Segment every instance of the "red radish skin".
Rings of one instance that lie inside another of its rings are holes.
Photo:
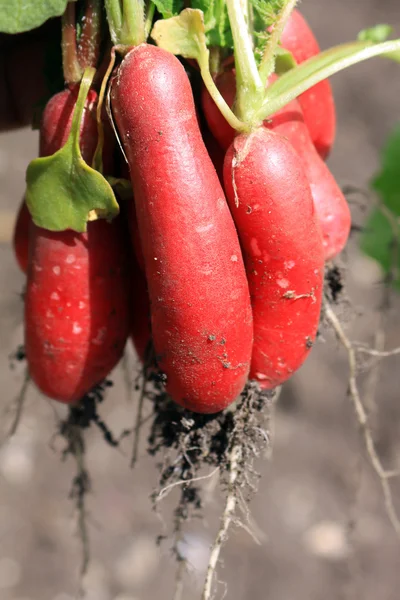
[[[79,234],[71,231],[53,232],[37,227],[31,222],[29,236],[29,259],[27,285],[25,300],[25,343],[30,375],[40,390],[49,397],[67,403],[75,403],[96,384],[106,377],[121,357],[129,332],[129,294],[127,264],[126,238],[117,218],[110,224],[100,220],[89,223],[87,233]],[[71,125],[73,108],[76,98],[76,91],[65,90],[51,100],[44,111],[40,134],[40,149],[42,155],[53,154],[66,142]],[[97,143],[97,128],[95,118],[95,103],[97,96],[91,91],[82,123],[80,140],[84,159],[90,162]]]
[[[145,275],[145,265],[141,245],[134,201],[133,198],[128,199],[125,205],[131,243],[130,278],[132,283],[131,302],[131,338],[137,354],[141,362],[144,363],[146,358],[146,351],[149,345],[151,338],[150,311],[150,305],[147,282]],[[121,172],[124,178],[130,177],[129,170],[124,167]]]
[[[53,96],[46,105],[42,118],[40,130],[39,155],[43,157],[52,155],[62,147],[66,143],[71,127],[74,109],[77,99],[79,91],[79,86],[65,89]],[[90,90],[86,101],[81,124],[80,148],[83,157],[86,162],[90,162],[94,154],[97,143],[97,127],[95,106],[97,101],[97,94],[94,90]]]
[[[294,100],[263,123],[264,125],[287,138],[300,156],[310,185],[317,215],[321,226],[326,260],[330,260],[341,252],[346,244],[350,232],[351,220],[351,215],[348,204],[340,188],[328,167],[320,157],[313,144],[298,101]],[[235,130],[228,124],[207,92],[203,97],[203,107],[210,129],[222,147],[227,148],[235,136]],[[235,76],[233,71],[226,71],[217,80],[218,89],[228,104],[233,105],[236,92]]]
[[[151,305],[151,326],[156,354],[161,368],[167,376],[167,390],[176,402],[196,412],[214,413],[222,410],[236,399],[244,387],[249,370],[253,338],[252,317],[248,286],[238,238],[220,182],[204,145],[198,125],[190,83],[180,62],[171,54],[157,47],[143,44],[130,51],[123,61],[112,87],[111,97],[113,112],[129,163]]]
[[[225,152],[207,127],[203,127],[202,134],[203,140],[218,176],[222,186],[223,186],[223,167],[225,155]]]
[[[347,202],[332,173],[317,152],[310,137],[309,132],[304,120],[301,107],[295,99],[274,115],[268,123],[269,128],[287,138],[293,147],[302,159],[303,164],[310,186],[315,207],[322,230],[325,260],[329,260],[335,257],[344,249],[350,233],[351,223],[351,213]]]
[[[236,132],[225,119],[204,85],[202,85],[201,99],[203,111],[206,120],[210,131],[220,145],[222,149],[226,151],[231,144]],[[231,69],[218,75],[215,82],[221,94],[229,106],[232,107],[235,99],[236,91],[236,81],[234,73]]]
[[[307,357],[315,339],[320,316],[324,271],[324,260],[321,235],[308,183],[299,157],[284,138],[261,127],[251,134],[237,136],[228,151],[224,162],[224,179],[228,202],[239,234],[245,261],[252,302],[254,325],[254,343],[251,366],[250,378],[258,381],[262,388],[271,389],[285,382],[301,365]]]
[[[25,202],[25,199],[23,199],[20,206],[14,228],[13,239],[13,244],[14,254],[21,271],[25,274],[27,273],[28,263],[29,229],[30,231],[31,217]]]
[[[59,233],[50,232],[32,225],[30,237],[30,258],[27,289],[25,300],[25,344],[30,374],[38,388],[49,397],[67,403],[73,403],[80,400],[85,393],[106,377],[121,358],[129,331],[126,252],[126,247],[117,222],[96,221],[89,223],[87,233],[81,235],[71,231]]]
[[[298,98],[310,136],[318,152],[323,159],[327,158],[334,142],[336,130],[336,114],[334,100],[331,85],[328,80],[323,80],[302,94]],[[316,39],[306,20],[298,10],[294,9],[290,16],[282,33],[281,42],[282,47],[290,51],[298,64],[320,53],[320,48]]]
[[[150,305],[146,279],[144,274],[137,261],[133,258],[130,265],[130,274],[132,279],[134,291],[132,295],[131,314],[131,338],[137,354],[141,362],[144,363],[146,359],[146,354],[151,338],[150,313]]]

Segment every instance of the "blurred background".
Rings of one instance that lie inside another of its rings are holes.
[[[273,459],[257,464],[262,476],[258,493],[249,506],[261,543],[257,544],[244,529],[233,528],[223,552],[216,598],[264,600],[334,600],[339,599],[398,600],[400,584],[400,544],[385,514],[381,488],[367,463],[348,393],[348,357],[326,327],[307,363],[283,390],[275,415]],[[77,596],[81,551],[76,532],[76,515],[69,493],[76,466],[71,459],[61,463],[62,442],[53,436],[64,409],[49,402],[30,386],[20,429],[0,451],[0,600],[74,600]],[[142,439],[139,463],[133,472],[129,467],[131,441],[124,442],[119,450],[106,445],[98,431],[87,431],[87,461],[93,488],[88,498],[91,563],[84,583],[88,600],[156,600],[173,597],[176,568],[168,539],[158,548],[155,537],[171,531],[171,513],[178,498],[173,492],[160,507],[160,515],[154,514],[149,497],[157,482],[156,460],[146,455],[146,431]],[[387,136],[400,119],[400,66],[377,58],[338,74],[332,80],[338,115],[337,142],[328,163],[341,186],[350,185],[365,189],[379,166],[379,153]],[[22,341],[22,293],[24,280],[16,265],[10,245],[15,215],[24,191],[24,172],[29,161],[37,155],[38,135],[28,129],[0,133],[0,428],[7,423],[6,411],[23,383],[23,364],[10,369],[9,356]],[[382,276],[377,266],[359,253],[354,235],[340,262],[346,279],[345,300],[337,310],[350,339],[373,343],[382,295]],[[381,22],[393,24],[399,37],[400,8],[397,0],[365,0],[361,2],[304,0],[300,7],[314,29],[323,48],[355,38],[359,30]],[[400,464],[400,437],[399,356],[383,360],[372,421],[377,444],[385,466]],[[215,536],[222,504],[218,488],[207,482],[203,518],[196,519],[189,525],[182,549],[192,566],[185,578],[182,600],[199,600],[209,548]],[[107,423],[116,436],[134,421],[135,405],[128,396],[121,368],[113,374],[114,384],[101,411]],[[400,345],[400,296],[394,297],[387,319],[386,344],[389,349]],[[354,222],[361,225],[370,207],[365,199],[354,195],[352,206]],[[400,511],[400,484],[393,480],[395,502]],[[137,366],[132,351],[128,357],[133,380]],[[360,379],[361,391],[368,381],[368,362]]]

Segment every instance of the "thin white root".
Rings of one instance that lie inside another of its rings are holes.
[[[398,537],[400,537],[400,521],[395,508],[391,489],[389,479],[395,476],[396,471],[386,471],[383,466],[377,452],[369,424],[367,414],[357,386],[356,376],[357,376],[356,348],[348,338],[345,333],[336,315],[327,301],[325,301],[324,309],[326,318],[334,330],[339,340],[347,351],[349,368],[349,392],[353,405],[370,462],[372,467],[379,479],[383,494],[387,515]]]
[[[225,505],[220,527],[213,545],[211,549],[202,596],[202,600],[211,600],[212,594],[212,586],[220,553],[223,545],[226,539],[228,530],[234,516],[236,505],[236,484],[239,471],[239,464],[242,453],[241,446],[233,444],[229,456],[230,470],[229,481]]]
[[[173,487],[184,485],[187,485],[191,483],[211,478],[219,471],[219,467],[216,467],[213,471],[206,475],[197,477],[191,479],[185,480],[180,480],[172,483],[162,489],[159,493],[157,497],[157,501],[159,501],[165,497]]]

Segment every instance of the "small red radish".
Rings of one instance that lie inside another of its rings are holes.
[[[334,100],[331,85],[328,80],[323,80],[302,94],[298,98],[310,136],[320,156],[324,159],[328,156],[334,141],[336,129],[336,114]],[[308,23],[299,11],[294,9],[286,24],[281,37],[281,43],[284,48],[290,51],[298,64],[320,53],[320,47]]]
[[[196,412],[215,413],[227,407],[242,391],[249,371],[253,336],[251,308],[247,281],[237,234],[217,175],[203,142],[199,128],[190,84],[184,69],[176,57],[158,47],[143,44],[131,50],[123,60],[112,86],[111,99],[113,112],[129,163],[150,298],[152,335],[159,364],[167,377],[167,390],[176,402]]]
[[[254,341],[250,377],[257,380],[263,388],[274,388],[288,379],[301,365],[308,355],[315,339],[320,316],[324,271],[324,260],[321,234],[315,212],[309,186],[299,157],[287,140],[263,127],[248,135],[238,135],[227,152],[224,165],[224,181],[229,204],[239,235],[244,256],[252,303],[254,326]]]

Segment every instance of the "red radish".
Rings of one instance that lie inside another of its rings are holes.
[[[320,156],[324,159],[328,156],[334,141],[336,128],[336,116],[335,107],[331,85],[328,80],[323,80],[302,94],[298,98],[303,112],[304,120],[307,126],[312,140]],[[320,53],[320,47],[308,23],[298,10],[294,9],[287,22],[281,37],[281,45],[291,52],[297,63],[299,64]]]
[[[46,106],[42,117],[40,131],[39,156],[50,156],[60,149],[66,143],[71,127],[74,108],[76,103],[79,91],[79,86],[74,86],[58,93],[51,98]],[[94,90],[90,90],[86,101],[81,124],[80,149],[83,157],[86,162],[90,162],[94,154],[97,143],[97,127],[95,106],[97,101],[97,94]]]
[[[203,112],[208,125],[209,129],[223,150],[227,150],[231,144],[236,132],[225,119],[204,85],[202,86],[201,99]],[[216,84],[221,94],[229,106],[232,107],[235,99],[236,91],[236,81],[234,71],[230,69],[221,73],[216,79]]]
[[[53,154],[63,146],[67,140],[72,121],[73,111],[79,90],[76,86],[58,93],[52,97],[46,106],[42,121],[43,128],[40,139],[40,157],[49,156]],[[84,160],[90,162],[95,150],[97,142],[97,128],[96,115],[92,108],[97,100],[97,93],[90,89],[83,116],[81,126],[81,131],[85,131],[85,135],[80,138],[80,147]],[[22,271],[27,273],[29,239],[28,239],[31,220],[30,214],[24,199],[20,207],[14,230],[14,250],[17,261]],[[103,154],[106,158],[106,165],[109,169],[113,153],[108,151]]]
[[[325,260],[332,259],[342,251],[346,244],[349,236],[351,224],[351,213],[347,202],[341,190],[331,172],[317,152],[313,144],[303,117],[302,111],[298,102],[294,100],[279,111],[275,113],[268,124],[269,128],[287,138],[302,159],[305,172],[309,181],[317,215],[322,229],[325,256]]]
[[[131,50],[124,59],[112,87],[111,97],[113,112],[129,162],[151,305],[151,325],[156,354],[161,368],[167,376],[167,390],[176,402],[196,412],[215,413],[231,404],[244,388],[249,370],[253,337],[251,309],[248,286],[237,235],[221,185],[203,142],[198,125],[190,83],[180,62],[171,54],[155,46],[142,44]]]
[[[88,233],[79,234],[69,230],[61,233],[50,232],[32,225],[30,240],[30,258],[27,289],[25,300],[25,344],[30,375],[41,391],[51,398],[68,403],[75,403],[96,384],[106,377],[122,356],[129,329],[127,282],[126,247],[117,222],[94,221],[88,224]]]
[[[294,100],[263,123],[264,125],[287,138],[299,154],[302,160],[304,169],[309,181],[317,215],[321,226],[326,260],[331,259],[342,251],[348,239],[351,223],[351,214],[346,200],[341,190],[327,166],[318,154],[313,144],[298,101]],[[203,108],[210,128],[216,138],[225,149],[233,139],[235,134],[234,129],[228,124],[207,92],[203,97]],[[217,85],[223,97],[229,105],[233,105],[236,91],[235,76],[233,71],[226,71],[217,80]]]
[[[215,138],[207,127],[202,128],[202,134],[203,140],[221,183],[223,186],[223,168],[225,153]]]
[[[26,274],[28,266],[28,256],[29,234],[31,220],[31,216],[25,202],[25,199],[23,199],[20,206],[14,228],[13,243],[14,253],[19,266],[22,272]]]
[[[69,230],[61,232],[50,232],[31,224],[29,246],[29,259],[27,289],[25,299],[25,344],[30,375],[41,391],[51,398],[68,403],[75,403],[96,384],[106,377],[121,357],[129,331],[129,315],[126,240],[117,218],[110,224],[100,220],[88,224],[87,233],[79,234]],[[76,93],[68,90],[54,97],[45,109],[41,126],[40,148],[43,155],[52,154],[66,142],[70,128]],[[97,143],[97,130],[94,119],[95,97],[91,92],[81,128],[81,144],[86,160],[90,160]]]
[[[130,265],[130,274],[133,284],[133,288],[131,308],[131,338],[138,356],[140,360],[144,363],[146,358],[146,351],[151,339],[150,314],[150,305],[146,279],[144,274],[137,261],[133,258]]]
[[[141,246],[134,202],[133,197],[127,199],[125,206],[125,215],[129,224],[129,232],[131,243],[130,277],[132,282],[131,299],[131,338],[139,359],[144,363],[146,358],[146,351],[151,339],[150,312],[150,305],[146,278],[144,273],[145,267],[142,249]],[[124,164],[121,172],[124,178],[130,177],[129,171]]]
[[[323,286],[324,260],[321,235],[308,183],[300,159],[287,140],[263,127],[248,135],[238,135],[227,152],[224,165],[224,181],[229,204],[239,235],[245,261],[252,302],[254,326],[254,342],[250,378],[257,380],[263,388],[273,388],[287,380],[301,365],[308,355],[315,339],[319,320]]]

